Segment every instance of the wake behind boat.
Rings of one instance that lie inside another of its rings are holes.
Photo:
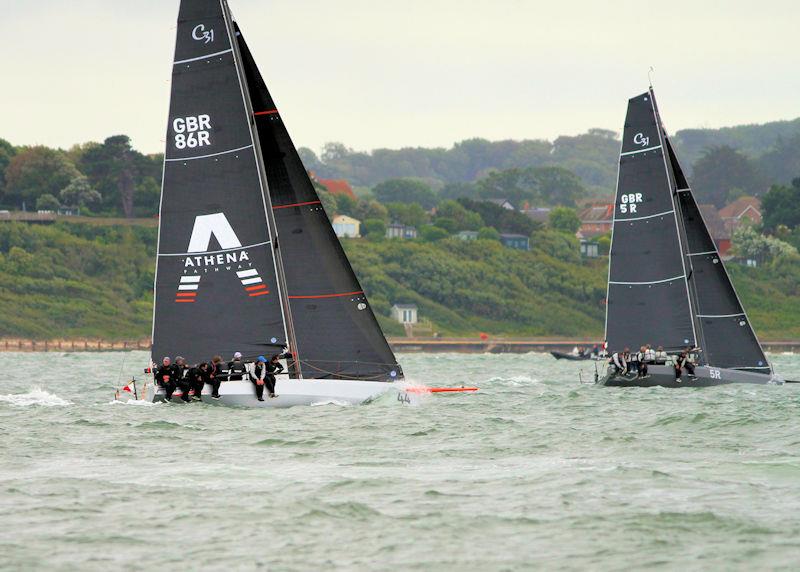
[[[216,354],[227,356],[239,351],[251,363],[257,356],[283,354],[286,374],[277,376],[274,398],[258,401],[248,374],[221,383],[218,399],[212,399],[210,384],[202,390],[202,401],[234,406],[281,407],[325,402],[364,403],[394,388],[404,375],[378,324],[361,287],[338,240],[250,52],[224,0],[182,0],[179,11],[161,201],[155,291],[152,362],[160,364],[161,356],[183,355],[190,364],[206,361]],[[151,380],[144,392],[147,400],[165,400],[165,389]]]
[[[620,154],[609,264],[606,323],[606,338],[609,355],[629,348],[636,352],[643,345],[661,346],[671,358],[688,350],[696,353],[698,366],[690,376],[691,367],[678,369],[670,362],[665,365],[650,365],[647,377],[623,374],[613,364],[599,382],[604,385],[685,387],[735,383],[783,383],[775,375],[752,328],[706,225],[663,126],[652,88],[629,101]]]

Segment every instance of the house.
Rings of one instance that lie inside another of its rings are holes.
[[[580,234],[586,238],[591,238],[611,232],[615,205],[612,203],[595,203],[581,210],[578,215],[581,221]]]
[[[599,258],[599,243],[595,241],[588,240],[584,238],[580,238],[580,253],[582,257],[589,258]]]
[[[457,237],[462,240],[469,241],[473,240],[477,240],[478,236],[478,231],[471,231],[465,230],[457,233]]]
[[[350,184],[345,179],[317,179],[318,182],[326,188],[333,195],[345,195],[355,200],[356,197]]]
[[[391,316],[397,321],[403,324],[416,324],[418,321],[418,309],[416,305],[412,304],[394,304],[391,309]]]
[[[698,207],[718,252],[723,256],[731,249],[731,234],[715,206],[710,204],[700,204]]]
[[[550,213],[552,209],[548,207],[536,207],[532,208],[527,208],[522,210],[523,213],[533,220],[544,224],[548,222]]]
[[[762,223],[761,205],[760,200],[755,197],[746,196],[740,198],[720,209],[719,214],[725,225],[729,235],[732,235],[738,228],[744,224],[758,225]]]
[[[505,247],[526,251],[530,250],[529,237],[518,234],[500,234],[500,241]]]
[[[344,215],[338,215],[333,218],[332,223],[333,228],[337,237],[345,237],[352,238],[360,236],[360,221],[354,218]]]
[[[501,207],[507,210],[515,211],[516,209],[512,203],[508,199],[496,198],[490,198],[488,199],[483,199],[483,202],[491,203]]]
[[[409,226],[397,223],[392,223],[387,226],[386,235],[387,238],[412,239],[417,238],[417,230],[414,226]]]

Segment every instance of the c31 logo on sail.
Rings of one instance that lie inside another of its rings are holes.
[[[633,139],[633,143],[641,146],[646,148],[649,144],[649,137],[645,136],[644,134],[640,132],[635,135]]]
[[[214,29],[206,30],[204,24],[198,24],[192,31],[192,38],[196,41],[204,41],[205,44],[207,44],[214,41]]]
[[[174,140],[175,147],[178,149],[193,148],[211,145],[210,138],[211,120],[209,115],[205,114],[195,116],[178,117],[172,120],[172,126],[175,133]]]

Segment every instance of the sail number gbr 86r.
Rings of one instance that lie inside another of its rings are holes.
[[[195,116],[177,117],[172,121],[172,126],[175,133],[174,140],[175,147],[178,149],[193,148],[210,145],[210,133],[211,123],[210,116],[205,114]]]

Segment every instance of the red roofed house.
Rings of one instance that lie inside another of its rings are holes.
[[[730,204],[720,209],[719,215],[722,219],[730,236],[743,224],[760,224],[762,220],[760,199],[754,197],[747,196],[741,197]]]
[[[724,257],[731,247],[731,234],[728,229],[718,210],[712,204],[700,204],[698,207],[700,211],[714,243],[720,255]]]
[[[317,179],[320,184],[327,188],[332,195],[346,195],[353,199],[356,198],[351,186],[346,180],[340,179]]]
[[[614,203],[595,203],[580,211],[578,215],[582,223],[579,231],[583,238],[592,238],[610,232],[612,227],[614,206]]]

